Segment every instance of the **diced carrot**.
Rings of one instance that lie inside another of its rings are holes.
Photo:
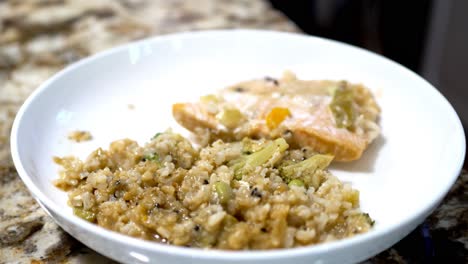
[[[266,117],[266,124],[270,130],[277,128],[287,117],[291,114],[288,108],[276,107],[274,107]]]

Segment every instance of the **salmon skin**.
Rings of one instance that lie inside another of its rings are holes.
[[[360,84],[352,84],[345,81],[315,80],[310,81],[300,80],[291,72],[284,72],[282,79],[267,78],[242,82],[223,89],[214,94],[202,96],[198,102],[178,103],[174,104],[172,110],[175,120],[181,125],[192,132],[204,134],[208,143],[218,139],[226,141],[237,141],[245,137],[274,139],[280,137],[285,138],[290,145],[298,148],[309,147],[320,153],[335,155],[335,161],[351,161],[359,159],[366,148],[380,133],[378,122],[380,110],[371,92],[364,86]]]

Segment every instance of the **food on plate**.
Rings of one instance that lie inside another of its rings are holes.
[[[285,138],[289,144],[297,148],[304,147],[310,147],[322,154],[333,154],[336,161],[350,161],[359,159],[366,148],[378,135],[380,130],[377,120],[380,113],[380,109],[370,91],[362,85],[354,84],[344,81],[309,81],[299,80],[292,72],[285,72],[282,78],[278,80],[271,78],[242,82],[224,89],[215,94],[202,96],[198,102],[186,103],[177,103],[173,105],[173,116],[179,124],[196,134],[199,140],[204,144],[220,139],[227,141],[238,141],[245,137],[274,139],[281,137]]]
[[[131,236],[179,246],[236,250],[290,248],[327,242],[366,232],[375,224],[368,214],[361,212],[359,205],[359,192],[330,173],[327,168],[333,160],[348,161],[359,159],[366,148],[379,134],[378,118],[380,110],[370,91],[362,85],[352,84],[345,81],[300,81],[289,71],[279,80],[268,78],[243,82],[224,89],[215,94],[203,96],[196,103],[177,103],[173,105],[173,117],[183,126],[194,133],[200,144],[197,148],[187,139],[169,130],[155,135],[144,147],[132,140],[125,139],[112,142],[107,150],[100,148],[94,151],[84,161],[72,156],[53,159],[62,169],[54,185],[68,192],[68,202],[76,216],[105,228]],[[85,131],[76,131],[70,138],[81,140],[90,139],[91,135]]]
[[[286,248],[322,243],[351,236],[368,231],[373,224],[373,220],[359,209],[359,192],[330,173],[327,168],[333,159],[332,155],[318,153],[308,145],[298,149],[289,145],[284,138],[268,139],[243,139],[227,142],[217,140],[197,150],[186,138],[169,130],[156,135],[142,147],[128,138],[111,143],[108,150],[100,148],[92,152],[84,161],[72,156],[54,159],[62,168],[59,179],[54,182],[56,186],[68,192],[68,202],[76,216],[108,229],[131,236],[179,246],[236,250]],[[271,118],[272,126],[288,112],[279,109]],[[236,119],[237,113],[226,113],[228,120]],[[287,107],[293,115],[297,110],[293,107]]]
[[[71,131],[68,135],[68,139],[76,142],[80,142],[92,140],[92,136],[90,132],[86,131],[78,130],[74,130],[76,131]]]

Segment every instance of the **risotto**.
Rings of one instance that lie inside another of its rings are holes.
[[[289,248],[332,241],[368,231],[373,224],[373,220],[359,209],[359,192],[330,173],[327,168],[334,156],[315,153],[311,148],[292,149],[283,138],[272,140],[255,140],[247,138],[234,142],[216,141],[202,148],[196,148],[186,139],[170,130],[156,135],[142,147],[128,138],[111,143],[108,150],[98,148],[83,161],[73,156],[53,159],[62,167],[59,179],[54,182],[56,186],[68,192],[69,202],[75,215],[105,228],[131,236],[179,246],[236,250],[258,249]]]

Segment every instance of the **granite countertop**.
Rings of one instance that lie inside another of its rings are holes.
[[[29,94],[42,82],[68,64],[99,51],[140,38],[182,31],[219,28],[256,28],[298,32],[299,30],[281,14],[271,8],[267,2],[243,0],[233,1],[202,0],[192,1],[170,0],[103,0],[99,1],[61,0],[0,0],[0,263],[114,263],[81,244],[59,228],[55,223],[36,203],[19,178],[11,160],[9,148],[9,134],[16,111]],[[464,171],[444,201],[423,225],[390,249],[366,261],[366,263],[419,263],[425,261],[455,263],[468,263],[468,173]]]

